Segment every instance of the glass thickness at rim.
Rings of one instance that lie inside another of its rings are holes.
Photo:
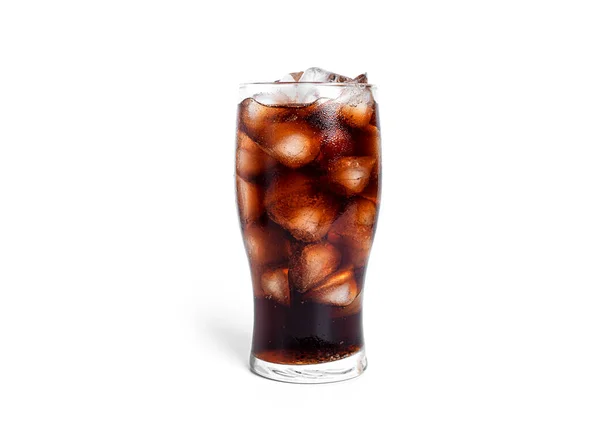
[[[375,85],[362,83],[330,83],[308,82],[256,82],[254,83],[243,83],[239,85],[239,98],[242,100],[246,98],[259,96],[278,95],[282,97],[286,95],[294,101],[293,96],[300,97],[303,104],[311,102],[310,96],[313,95],[315,99],[322,98],[337,99],[343,92],[355,90],[360,93],[365,92],[371,94],[376,102],[378,89]],[[262,102],[266,105],[273,104],[268,102]]]

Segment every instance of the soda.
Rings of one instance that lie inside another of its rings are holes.
[[[236,161],[236,191],[241,228],[252,276],[255,310],[252,356],[265,362],[288,365],[309,365],[341,360],[363,349],[362,307],[365,273],[378,217],[381,174],[381,160],[378,109],[369,85],[354,84],[325,84],[317,87],[337,88],[330,98],[296,100],[298,93],[273,104],[250,96],[238,105]],[[294,86],[281,84],[279,89]]]

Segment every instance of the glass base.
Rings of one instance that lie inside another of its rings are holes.
[[[269,363],[251,355],[250,360],[250,370],[256,374],[269,379],[285,382],[293,383],[312,384],[336,382],[350,379],[358,376],[363,373],[367,366],[367,361],[364,349],[348,357],[336,361],[316,364],[297,365]]]

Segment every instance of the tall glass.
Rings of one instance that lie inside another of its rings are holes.
[[[241,85],[238,111],[236,161],[236,190],[241,228],[252,276],[254,299],[254,327],[250,365],[252,371],[267,378],[296,383],[319,383],[343,380],[360,375],[366,367],[362,323],[363,286],[378,215],[381,174],[381,162],[378,112],[373,85],[352,83],[262,83]]]

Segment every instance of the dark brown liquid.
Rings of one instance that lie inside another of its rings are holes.
[[[334,100],[320,100],[308,106],[264,106],[248,98],[239,105],[237,159],[236,164],[238,205],[242,230],[251,268],[255,301],[255,314],[252,352],[257,358],[274,363],[304,364],[334,361],[356,353],[363,345],[362,318],[362,291],[367,263],[375,229],[379,205],[379,186],[381,175],[377,106],[372,102],[356,108]]]
[[[362,319],[362,314],[360,310],[355,314],[344,317],[336,316],[332,307],[311,303],[300,304],[290,308],[283,307],[272,300],[255,298],[255,311],[254,330],[252,351],[259,358],[275,363],[296,364],[315,363],[332,361],[353,354],[363,346]]]

